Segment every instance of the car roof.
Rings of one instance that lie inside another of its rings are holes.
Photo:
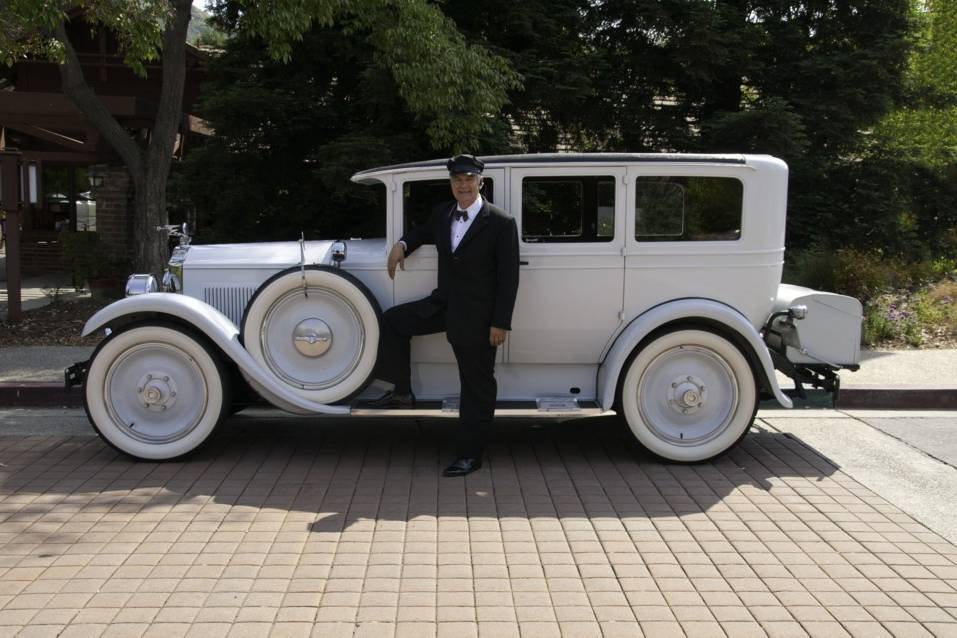
[[[600,165],[630,163],[660,163],[664,162],[699,163],[744,164],[748,161],[746,156],[739,154],[690,154],[668,153],[544,153],[540,154],[523,154],[479,156],[485,164],[486,169],[520,165],[551,165],[569,163],[584,165]],[[444,158],[423,161],[397,164],[373,168],[357,172],[350,178],[356,182],[363,182],[380,177],[385,174],[421,169],[444,168],[449,159]]]

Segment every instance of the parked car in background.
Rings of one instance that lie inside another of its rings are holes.
[[[848,297],[782,284],[788,171],[782,160],[762,155],[550,154],[486,157],[484,195],[516,217],[520,231],[520,286],[510,334],[498,354],[499,412],[564,417],[618,412],[641,444],[657,455],[676,461],[700,461],[724,453],[747,433],[762,397],[791,408],[791,401],[775,379],[776,368],[793,378],[797,394],[807,385],[837,391],[837,369],[858,366],[862,312],[860,302]],[[110,445],[139,459],[170,459],[193,451],[208,438],[247,386],[266,402],[290,412],[363,416],[383,413],[352,406],[373,379],[382,309],[428,295],[436,283],[437,255],[433,246],[422,247],[409,257],[393,282],[386,273],[387,250],[407,229],[425,220],[435,202],[451,199],[444,159],[370,169],[352,176],[355,182],[386,187],[386,236],[375,239],[200,245],[183,244],[175,249],[161,286],[149,275],[132,275],[127,297],[99,311],[86,323],[84,334],[106,329],[111,332],[89,360],[68,369],[68,383],[84,383],[86,408],[93,426]],[[413,339],[413,391],[425,404],[416,416],[454,414],[458,382],[453,354],[443,334]]]

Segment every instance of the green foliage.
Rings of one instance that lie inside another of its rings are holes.
[[[478,11],[475,3],[462,0],[448,0],[441,4],[443,12],[451,18],[469,42],[479,44],[505,58],[521,78],[522,86],[511,88],[508,101],[499,114],[499,121],[510,129],[511,137],[501,151],[547,152],[563,149],[586,151],[604,151],[614,122],[613,114],[608,110],[604,82],[612,73],[606,51],[595,46],[591,39],[597,27],[596,4],[585,0],[485,0]]]
[[[218,133],[203,148],[194,149],[170,186],[175,198],[197,208],[203,241],[290,239],[305,230],[307,237],[385,236],[384,200],[379,190],[350,183],[349,178],[358,169],[419,158],[431,152],[431,142],[423,124],[405,106],[390,71],[378,63],[365,38],[340,26],[313,30],[306,34],[287,64],[270,61],[264,42],[239,33],[230,40],[223,55],[210,64],[211,83],[205,87],[202,113]]]
[[[957,267],[957,258],[953,257],[908,261],[876,249],[861,250],[854,248],[833,249],[826,245],[818,245],[808,249],[789,253],[783,279],[787,281],[812,288],[845,294],[866,302],[882,294],[895,290],[912,290],[941,281],[952,275]]]
[[[507,89],[518,87],[518,78],[504,59],[466,41],[451,22],[434,4],[420,0],[365,0],[361,2],[342,3],[331,0],[287,0],[283,2],[228,2],[222,0],[211,7],[216,22],[229,33],[247,35],[249,40],[262,43],[260,49],[270,61],[288,63],[301,54],[301,43],[311,30],[329,28],[335,23],[340,24],[345,35],[353,35],[371,49],[375,65],[391,74],[391,82],[405,106],[424,128],[434,148],[450,148],[459,151],[474,147],[489,129],[488,114],[498,112],[507,100]]]
[[[67,18],[67,9],[82,9],[87,23],[92,31],[102,28],[110,29],[117,38],[126,64],[140,75],[145,75],[145,64],[158,59],[161,45],[163,26],[171,16],[171,6],[168,0],[145,0],[134,2],[127,0],[83,0],[79,1],[21,0],[8,0],[0,10],[0,22],[4,25],[0,32],[0,61],[9,66],[30,56],[37,56],[57,61],[62,60],[62,45],[55,34],[58,24]]]
[[[91,280],[112,279],[122,282],[130,271],[131,265],[127,259],[114,255],[107,254],[100,242],[99,234],[95,232],[84,231],[80,232],[62,232],[57,236],[63,247],[64,260],[70,271],[73,288],[79,289],[83,287]]]

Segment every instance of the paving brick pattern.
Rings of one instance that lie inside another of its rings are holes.
[[[519,423],[502,426],[485,468],[465,480],[440,478],[439,471],[448,459],[450,421],[227,424],[228,432],[190,460],[163,464],[131,462],[92,437],[0,437],[0,636],[363,636],[382,637],[692,636],[957,636],[957,548],[845,475],[804,445],[760,426],[732,453],[710,464],[687,466],[662,463],[637,450],[613,420],[541,425]]]

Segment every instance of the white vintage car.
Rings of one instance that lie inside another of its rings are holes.
[[[520,231],[520,283],[511,331],[498,353],[499,415],[569,417],[618,412],[641,444],[658,456],[677,461],[701,461],[723,453],[747,433],[761,398],[773,398],[785,408],[793,404],[776,379],[775,368],[795,380],[790,393],[803,394],[804,383],[836,393],[839,368],[857,369],[862,313],[857,299],[782,284],[788,171],[784,161],[761,155],[548,154],[486,157],[484,195],[516,217]],[[373,382],[382,309],[428,295],[436,283],[437,256],[433,245],[418,249],[392,281],[385,270],[388,250],[410,225],[423,222],[436,201],[451,199],[444,159],[365,170],[353,176],[355,182],[385,188],[386,237],[373,239],[181,246],[174,251],[161,287],[148,275],[131,276],[126,297],[97,312],[85,325],[84,334],[106,329],[109,334],[90,359],[67,370],[67,385],[83,384],[88,415],[99,435],[118,450],[141,459],[172,459],[196,450],[250,390],[275,407],[298,414],[383,415],[383,411],[357,408],[353,401]],[[451,349],[442,334],[413,339],[413,386],[420,408],[387,415],[454,416],[459,381]]]

